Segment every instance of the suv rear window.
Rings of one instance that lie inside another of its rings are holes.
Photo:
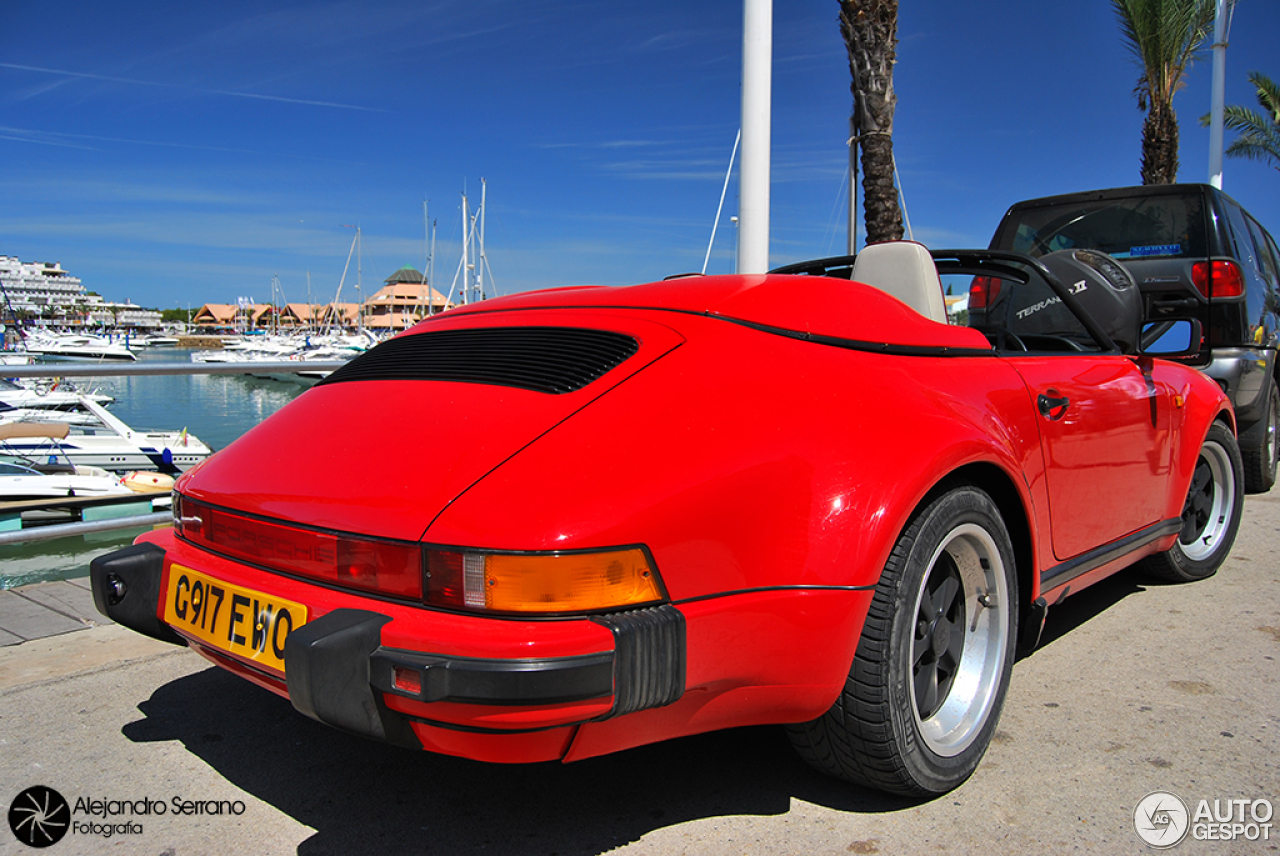
[[[1003,248],[1037,257],[1062,249],[1089,248],[1100,250],[1119,259],[1202,257],[1206,255],[1203,198],[1198,195],[1160,195],[1117,199],[1106,199],[1013,210],[1008,216],[1000,242]],[[1011,241],[1007,230],[1016,224]]]

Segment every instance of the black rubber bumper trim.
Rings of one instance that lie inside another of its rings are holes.
[[[380,648],[370,657],[370,679],[375,689],[426,702],[447,701],[496,705],[537,705],[562,703],[606,697],[613,693],[614,652],[558,658],[500,660],[441,656],[391,648]],[[420,690],[416,692],[396,686],[395,669],[415,671]]]
[[[290,632],[285,645],[286,682],[291,703],[301,713],[342,730],[394,744],[422,748],[409,723],[413,718],[388,709],[382,695],[388,693],[425,702],[449,701],[495,705],[550,705],[615,696],[609,717],[665,705],[678,700],[684,692],[686,650],[684,617],[671,605],[591,618],[612,632],[616,650],[569,657],[507,660],[453,657],[381,646],[381,630],[391,617],[368,610],[337,609]],[[396,684],[396,669],[416,672],[417,692]]]
[[[90,577],[95,605],[100,613],[115,622],[147,636],[171,643],[186,646],[186,641],[159,618],[159,607],[164,594],[162,587],[165,551],[154,544],[140,543],[92,559],[90,567]]]
[[[668,605],[594,617],[593,621],[609,629],[615,639],[615,701],[612,715],[617,716],[645,709],[669,705],[682,697],[685,688],[687,651],[685,618],[678,608]]]
[[[681,698],[685,687],[686,637],[684,617],[677,608],[667,605],[590,618],[610,630],[614,638],[615,651],[559,658],[501,660],[457,657],[380,647],[369,657],[370,682],[375,689],[424,702],[447,701],[496,705],[552,705],[615,696],[610,716],[667,705]],[[416,672],[413,679],[396,683],[396,669]],[[407,688],[416,682],[418,690]]]
[[[405,717],[387,708],[380,693],[375,692],[370,681],[371,656],[380,646],[381,627],[392,620],[389,616],[367,610],[337,609],[290,632],[285,643],[285,662],[286,682],[290,701],[299,712],[326,724],[364,737],[416,749],[423,748]]]

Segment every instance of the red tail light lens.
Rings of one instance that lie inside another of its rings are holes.
[[[180,495],[175,495],[174,510],[175,528],[179,536],[193,543],[250,563],[345,587],[416,599],[422,597],[422,553],[419,545],[370,539],[313,530],[251,518],[205,505]]]
[[[1206,297],[1216,298],[1237,297],[1244,294],[1244,283],[1241,269],[1236,263],[1228,260],[1198,261],[1192,265],[1192,281],[1196,288]]]
[[[999,277],[975,276],[972,281],[969,292],[969,309],[986,309],[999,297],[1001,286]]]
[[[645,548],[627,547],[584,552],[504,553],[427,549],[418,544],[375,539],[310,529],[256,518],[218,508],[175,493],[174,524],[178,536],[195,545],[258,566],[338,586],[417,600],[431,606],[495,613],[578,614],[647,606],[665,601],[666,595]]]

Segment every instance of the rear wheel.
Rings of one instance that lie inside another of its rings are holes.
[[[1176,543],[1167,551],[1144,559],[1143,567],[1154,575],[1177,582],[1199,580],[1213,575],[1226,558],[1234,542],[1243,512],[1243,481],[1241,457],[1234,434],[1221,423],[1215,423],[1208,433],[1197,460],[1181,516],[1182,525]]]
[[[1275,484],[1277,473],[1277,465],[1280,460],[1280,446],[1277,442],[1277,431],[1280,427],[1280,392],[1277,388],[1277,383],[1273,379],[1270,388],[1260,444],[1255,448],[1241,449],[1241,454],[1244,472],[1244,489],[1246,493],[1255,494],[1268,492]]]
[[[882,573],[844,690],[832,708],[818,720],[788,727],[794,745],[809,764],[836,777],[890,792],[915,796],[941,794],[958,786],[971,775],[989,745],[1009,681],[1013,661],[1017,605],[1013,555],[1010,539],[995,503],[980,489],[966,487],[952,490],[931,503],[902,533]]]

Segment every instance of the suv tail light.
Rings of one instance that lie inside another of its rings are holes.
[[[986,309],[999,297],[1001,286],[999,277],[981,276],[975,276],[970,285],[968,305],[970,309]]]
[[[1196,288],[1207,298],[1237,297],[1244,294],[1244,284],[1241,269],[1236,263],[1228,260],[1196,261],[1192,267],[1192,281]]]

